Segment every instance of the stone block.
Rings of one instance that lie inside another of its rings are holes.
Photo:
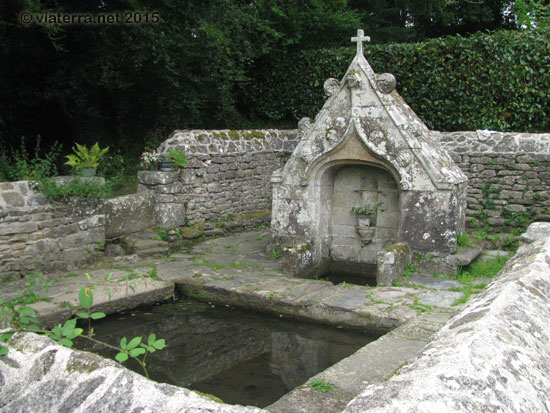
[[[155,203],[153,194],[149,193],[138,193],[110,199],[105,202],[105,235],[106,239],[114,239],[119,238],[125,235],[140,231],[151,226],[155,219]]]
[[[171,172],[149,171],[138,171],[138,183],[148,186],[165,185],[173,183],[178,179],[179,175],[178,171]]]
[[[400,278],[403,274],[404,269],[411,258],[411,253],[407,244],[403,243],[398,243],[389,246],[377,254],[377,261],[376,282],[377,286],[382,285],[391,285],[393,280]]]
[[[156,225],[162,228],[183,226],[185,223],[186,211],[184,205],[180,203],[156,203],[155,208],[155,221]]]

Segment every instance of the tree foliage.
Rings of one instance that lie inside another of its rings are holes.
[[[520,27],[528,18],[531,26],[543,26],[548,0],[434,0],[254,0],[7,0],[0,4],[0,146],[18,148],[23,135],[32,146],[32,139],[41,134],[46,147],[58,141],[70,148],[74,140],[89,145],[95,142],[122,151],[140,150],[145,142],[162,139],[173,129],[269,126],[291,121],[301,114],[310,113],[311,102],[321,102],[321,77],[334,76],[343,71],[353,50],[348,41],[361,25],[374,43],[412,41],[452,34],[507,27]],[[85,13],[112,12],[120,10],[157,11],[162,19],[158,24],[123,25],[87,25],[19,24],[20,12]],[[449,122],[438,123],[441,116],[428,114],[433,126],[444,128]],[[295,90],[286,90],[289,72],[296,76]],[[302,69],[297,74],[288,66],[291,62]],[[374,49],[383,54],[395,49]],[[461,48],[461,40],[456,40],[456,47]]]

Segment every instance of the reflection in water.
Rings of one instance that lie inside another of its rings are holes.
[[[184,300],[174,304],[167,304],[122,315],[116,315],[95,325],[96,338],[117,345],[122,336],[132,337],[140,335],[145,336],[153,332],[160,338],[166,338],[167,348],[148,356],[147,363],[149,373],[152,379],[216,395],[226,402],[265,407],[312,376],[351,354],[377,337],[361,332],[353,332],[312,324],[302,323],[235,309],[221,308],[188,300]],[[140,373],[140,367],[130,361],[124,365]],[[87,343],[81,343],[79,348],[92,349]],[[102,352],[105,356],[114,357],[114,353]],[[95,346],[94,351],[101,350]]]

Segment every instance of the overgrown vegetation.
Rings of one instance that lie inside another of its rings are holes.
[[[122,363],[132,357],[142,368],[146,377],[149,377],[146,365],[146,355],[162,349],[166,346],[164,339],[157,338],[153,332],[145,340],[140,336],[129,339],[125,337],[121,338],[119,346],[115,346],[98,340],[94,338],[94,330],[92,326],[92,320],[97,320],[107,316],[102,312],[88,312],[93,306],[93,293],[99,288],[97,284],[81,288],[78,294],[80,310],[76,315],[77,316],[57,325],[50,330],[41,327],[38,318],[38,311],[31,307],[31,303],[48,299],[37,292],[40,288],[46,292],[51,283],[35,275],[26,276],[30,281],[26,283],[26,289],[18,291],[16,298],[7,300],[0,298],[0,329],[5,329],[0,336],[0,342],[5,343],[17,332],[32,332],[45,335],[65,346],[71,348],[78,337],[88,340],[107,348],[117,351],[116,360]],[[86,334],[83,328],[77,326],[78,320],[86,321],[88,325]],[[8,354],[8,347],[0,344],[0,357]],[[129,282],[131,277],[122,278],[128,288],[133,288]],[[105,282],[111,281],[112,274],[106,274]],[[107,293],[110,300],[111,290],[107,288]]]
[[[40,136],[37,136],[32,155],[28,152],[25,138],[22,138],[19,147],[14,149],[6,148],[0,146],[0,182],[26,180],[38,180],[57,175],[57,164],[61,155],[62,145],[55,141],[47,151],[41,148],[41,141]]]

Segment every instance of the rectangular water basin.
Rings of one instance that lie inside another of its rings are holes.
[[[364,331],[353,331],[292,320],[185,299],[175,303],[160,305],[119,314],[94,322],[95,338],[117,346],[122,337],[147,336],[154,332],[158,338],[166,338],[167,348],[147,356],[147,367],[151,379],[215,395],[227,403],[266,407],[294,388],[304,383],[312,376],[343,359],[379,337]],[[107,357],[114,358],[115,353],[82,341],[77,344],[80,349],[95,351]],[[139,373],[143,373],[140,366],[131,359],[123,364]]]

